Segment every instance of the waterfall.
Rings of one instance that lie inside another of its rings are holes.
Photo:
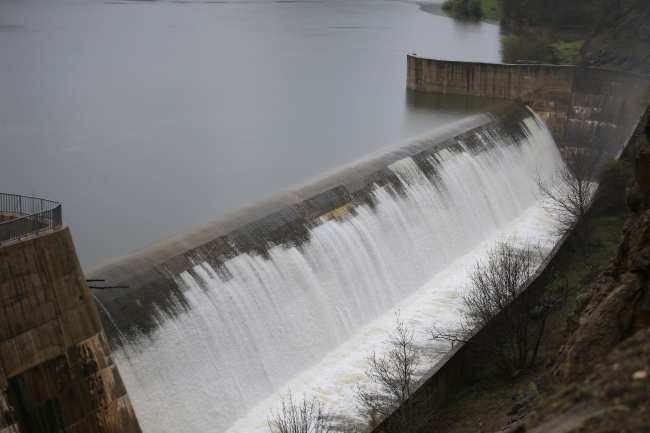
[[[289,386],[295,392],[320,393],[338,412],[354,418],[354,401],[337,393],[350,394],[350,388],[362,375],[362,361],[384,338],[396,308],[407,310],[409,324],[457,321],[459,307],[453,288],[470,261],[485,251],[485,244],[508,230],[544,232],[544,217],[535,204],[533,172],[537,169],[545,176],[562,160],[543,122],[521,107],[510,109],[483,115],[417,138],[318,181],[315,195],[313,184],[295,194],[296,200],[236,229],[212,230],[210,241],[205,241],[205,227],[200,242],[181,252],[176,250],[158,263],[153,259],[125,276],[124,264],[100,273],[131,282],[131,290],[95,296],[121,372],[144,432],[195,432],[264,431],[266,417],[277,393]]]

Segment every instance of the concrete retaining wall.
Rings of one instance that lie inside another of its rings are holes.
[[[19,432],[130,433],[141,432],[123,383],[107,343],[97,311],[80,266],[68,227],[64,224],[58,229],[0,246],[0,433]]]
[[[472,347],[472,341],[482,338],[480,330],[467,344],[459,343],[453,348],[431,369],[420,379],[416,395],[431,396],[427,399],[420,397],[419,401],[427,401],[427,404],[418,409],[423,412],[429,412],[437,410],[445,405],[471,380],[478,362],[476,358],[477,354]],[[556,268],[554,264],[567,259],[567,255],[571,254],[568,240],[571,236],[570,232],[561,238],[549,255],[549,261],[546,267],[537,270],[530,283],[514,302],[518,301],[522,297],[533,296],[546,288],[553,278],[553,274]],[[390,417],[382,420],[376,427],[366,429],[367,433],[373,432],[377,433],[390,432],[389,426]]]
[[[494,64],[432,60],[409,55],[407,59],[407,87],[412,90],[436,93],[491,97],[521,101],[530,106],[547,124],[558,146],[585,148],[617,155],[646,108],[636,99],[649,86],[650,76],[613,70],[567,66]]]
[[[492,97],[523,101],[545,120],[559,147],[578,147],[607,152],[618,156],[627,144],[646,108],[635,98],[649,86],[650,77],[642,75],[610,70],[544,65],[509,65],[443,61],[425,59],[408,55],[407,87],[418,91]],[[433,396],[421,410],[432,411],[442,407],[452,399],[472,377],[476,361],[470,344],[457,345],[441,359],[421,380],[417,393]],[[548,266],[539,270],[523,296],[544,288],[551,281],[554,261],[565,260],[567,239],[572,235],[566,234],[550,253],[552,258]],[[382,420],[375,428],[367,428],[368,432],[387,432],[390,418]],[[474,338],[480,338],[480,333]]]

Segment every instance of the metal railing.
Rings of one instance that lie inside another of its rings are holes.
[[[11,194],[0,193],[0,213],[12,214],[9,217],[17,216],[10,220],[0,224],[0,244],[20,239],[27,236],[56,228],[62,223],[61,203],[39,198],[29,197]]]

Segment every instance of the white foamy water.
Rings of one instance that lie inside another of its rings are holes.
[[[426,328],[433,325],[450,330],[458,329],[463,304],[459,295],[466,287],[466,270],[477,261],[485,257],[487,249],[491,247],[505,235],[510,236],[515,235],[515,245],[524,246],[527,241],[539,240],[546,254],[553,248],[553,239],[548,237],[548,233],[553,230],[552,219],[540,207],[532,206],[523,212],[521,216],[491,236],[467,254],[454,261],[407,298],[401,301],[387,312],[367,325],[341,346],[328,354],[316,365],[303,372],[283,386],[278,392],[266,399],[233,425],[228,431],[232,433],[252,432],[256,433],[269,432],[267,420],[271,411],[276,409],[281,400],[281,396],[287,397],[289,391],[300,400],[305,394],[308,398],[315,397],[327,404],[330,411],[343,420],[363,425],[364,421],[358,412],[355,402],[355,391],[358,385],[369,389],[375,385],[364,375],[369,366],[365,359],[374,352],[379,356],[390,350],[389,333],[394,330],[396,315],[410,328],[415,331],[414,345],[420,349],[421,357],[417,372],[418,379],[426,373],[449,348],[447,344],[435,343],[427,338]]]
[[[394,324],[394,311],[399,310],[404,321],[419,328],[418,344],[425,344],[424,328],[434,323],[451,327],[458,322],[460,305],[456,290],[463,285],[466,268],[485,253],[486,246],[502,235],[517,231],[520,238],[546,235],[551,224],[535,205],[533,172],[537,168],[546,176],[562,160],[549,134],[541,122],[531,117],[522,122],[527,138],[519,143],[505,143],[487,128],[476,133],[483,146],[469,148],[459,139],[460,148],[445,148],[428,158],[438,174],[432,182],[409,157],[388,166],[404,184],[400,193],[380,187],[374,188],[374,208],[362,204],[338,219],[323,219],[310,230],[310,240],[299,247],[276,246],[268,249],[268,256],[241,254],[223,263],[231,278],[224,280],[206,261],[177,276],[177,283],[182,289],[189,312],[161,321],[158,328],[149,336],[115,350],[115,357],[144,432],[251,432],[267,430],[266,419],[280,392],[290,387],[294,394],[318,394],[339,415],[358,421],[351,387],[364,380],[365,358],[384,343]],[[431,350],[421,372],[430,366],[434,356]]]

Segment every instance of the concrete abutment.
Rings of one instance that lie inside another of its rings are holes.
[[[0,306],[2,313],[0,320],[0,433],[18,432],[25,433],[63,432],[86,433],[137,433],[141,431],[130,401],[109,347],[91,294],[80,266],[68,226],[62,223],[58,228],[0,246]]]
[[[409,55],[407,59],[407,88],[424,92],[501,98],[525,103],[545,121],[558,147],[563,148],[580,148],[619,157],[629,142],[647,107],[639,100],[639,96],[650,87],[650,76],[620,71],[566,66],[489,64],[435,60]],[[469,345],[459,344],[444,356],[420,381],[416,393],[434,396],[420,410],[432,411],[442,407],[454,397],[472,377],[477,360]],[[552,265],[539,269],[531,283],[522,295],[544,289],[552,279]],[[556,245],[549,257],[549,265],[565,258],[567,241],[572,234],[568,233]],[[376,427],[367,429],[368,433],[389,431],[390,417],[380,421]],[[480,338],[480,330],[474,338]]]
[[[555,141],[560,148],[568,147],[588,149],[616,156],[626,142],[646,108],[638,97],[649,87],[650,77],[646,75],[614,70],[568,66],[519,64],[496,64],[435,60],[409,55],[407,59],[407,88],[424,92],[498,98],[523,102],[532,108],[546,123]]]

